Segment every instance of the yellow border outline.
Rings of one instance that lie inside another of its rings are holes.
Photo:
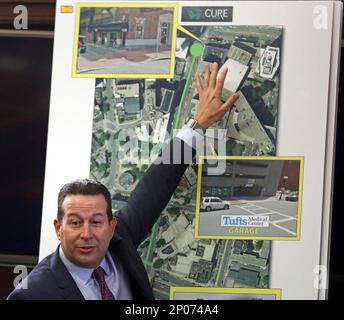
[[[74,38],[73,49],[72,76],[74,78],[123,78],[130,79],[134,78],[136,79],[157,78],[169,79],[174,77],[175,61],[176,42],[178,22],[179,4],[177,3],[149,3],[127,2],[129,3],[121,2],[119,3],[114,2],[110,3],[76,3],[76,9]],[[94,73],[90,74],[84,73],[77,73],[77,51],[79,31],[80,21],[80,9],[86,7],[95,8],[99,7],[104,8],[114,7],[112,8],[121,7],[136,7],[147,8],[151,7],[158,8],[173,8],[173,19],[172,34],[171,47],[170,68],[170,72],[166,74],[111,74],[98,74]]]
[[[251,294],[270,295],[274,294],[276,298],[276,300],[281,300],[281,289],[268,289],[246,288],[219,288],[197,287],[170,287],[170,291],[169,298],[170,300],[174,300],[174,297],[175,293],[210,293],[227,294],[225,293],[234,294]]]
[[[272,240],[295,241],[299,241],[301,232],[301,214],[303,190],[304,159],[304,157],[290,156],[224,156],[199,156],[198,161],[198,170],[196,204],[194,237],[197,239],[227,239],[225,240],[233,239],[256,240]],[[268,160],[272,161],[281,160],[296,160],[300,161],[299,187],[298,200],[297,219],[296,236],[292,237],[280,237],[258,236],[213,236],[201,235],[199,234],[200,212],[201,185],[202,169],[202,164],[205,159],[234,160]]]

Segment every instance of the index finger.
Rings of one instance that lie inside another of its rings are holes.
[[[195,78],[196,82],[196,86],[199,94],[200,95],[202,94],[204,89],[203,88],[202,82],[198,73],[197,72]]]

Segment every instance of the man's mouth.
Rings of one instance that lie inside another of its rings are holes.
[[[92,252],[95,248],[95,246],[79,246],[78,248],[81,253],[86,254]]]

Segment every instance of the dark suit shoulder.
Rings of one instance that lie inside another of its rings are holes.
[[[22,281],[21,285],[17,286],[13,292],[9,295],[7,299],[11,300],[22,299],[61,299],[60,295],[56,294],[59,290],[54,276],[51,267],[52,254],[48,256],[39,263],[30,273],[26,279]]]
[[[26,288],[16,288],[8,297],[8,299],[19,299],[42,300],[59,300],[64,299],[71,300],[75,299],[80,300],[84,299],[72,277],[63,263],[59,256],[59,247],[55,252],[44,259],[31,271],[27,278]]]

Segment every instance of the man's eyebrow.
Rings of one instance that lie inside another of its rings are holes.
[[[66,216],[68,217],[72,217],[74,216],[78,218],[82,218],[80,214],[76,212],[70,212],[72,213],[67,213]],[[107,215],[101,212],[97,212],[93,214],[92,217],[101,216],[101,217],[105,217]]]
[[[106,217],[106,214],[105,214],[101,212],[97,212],[91,217],[98,217],[96,216]]]
[[[71,213],[67,213],[66,215],[69,219],[69,217],[74,217],[81,218],[81,217],[78,213],[72,212]]]

